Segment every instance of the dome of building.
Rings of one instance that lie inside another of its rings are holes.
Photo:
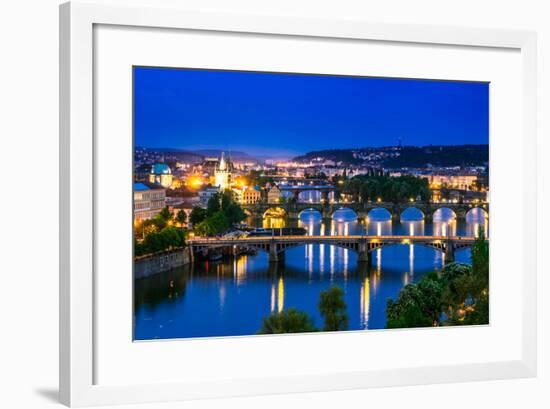
[[[151,170],[151,174],[158,175],[168,175],[172,173],[170,167],[165,163],[156,163],[152,166]]]

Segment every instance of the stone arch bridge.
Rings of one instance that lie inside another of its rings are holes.
[[[357,235],[353,236],[283,236],[261,237],[219,238],[194,238],[187,241],[192,253],[217,248],[229,248],[242,247],[268,252],[270,262],[278,262],[286,250],[303,245],[314,244],[323,244],[336,246],[357,252],[359,262],[367,262],[371,260],[371,252],[386,246],[401,244],[417,244],[433,248],[445,254],[445,262],[454,261],[455,251],[473,246],[476,238],[465,236],[374,236]]]
[[[423,213],[426,220],[432,220],[434,212],[441,208],[448,208],[454,211],[458,219],[464,219],[470,209],[477,207],[489,212],[489,203],[478,204],[468,203],[427,203],[423,202],[403,203],[373,202],[368,203],[283,203],[277,204],[259,203],[251,205],[241,205],[248,215],[257,218],[262,218],[268,210],[278,208],[284,210],[285,216],[290,219],[297,219],[302,211],[309,209],[313,209],[319,211],[324,219],[332,218],[335,211],[341,208],[348,208],[356,212],[359,218],[366,218],[369,212],[376,208],[384,208],[391,214],[393,219],[398,220],[403,211],[409,208],[415,208],[419,210]]]

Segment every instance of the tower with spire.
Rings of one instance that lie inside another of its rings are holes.
[[[230,188],[232,180],[231,181],[232,175],[232,170],[231,161],[225,159],[225,152],[222,152],[220,160],[216,168],[215,173],[215,186],[219,187],[221,192]]]

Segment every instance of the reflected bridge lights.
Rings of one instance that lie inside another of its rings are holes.
[[[360,289],[360,322],[361,328],[366,329],[368,328],[369,315],[370,303],[370,286],[368,274],[364,280]]]
[[[271,289],[271,313],[276,313],[274,312],[281,313],[284,308],[284,283],[282,275],[278,280],[276,285],[273,281]]]

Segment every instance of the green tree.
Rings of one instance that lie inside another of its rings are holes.
[[[234,203],[234,200],[232,191],[227,189],[221,195],[220,201],[221,201],[220,205],[220,209],[225,211],[230,205]]]
[[[213,216],[208,217],[197,225],[195,226],[195,230],[199,235],[204,236],[213,236],[221,233],[228,229],[230,225],[229,221],[226,216],[222,211],[218,211],[212,215]]]
[[[189,220],[194,226],[200,223],[206,219],[207,215],[206,209],[200,208],[202,207],[194,206],[190,214]]]
[[[483,230],[480,228],[478,235],[473,246],[471,255],[472,259],[472,271],[474,284],[472,290],[472,295],[474,299],[478,298],[484,293],[488,293],[489,283],[489,246],[487,241],[485,238]]]
[[[224,213],[226,216],[230,224],[240,223],[242,221],[246,218],[246,215],[243,209],[237,204],[233,202],[228,204],[226,208],[224,208]]]
[[[387,328],[405,328],[422,327],[438,325],[441,311],[441,299],[443,291],[443,287],[435,275],[426,275],[416,284],[410,284],[404,287],[399,293],[396,301],[388,299],[386,308],[387,324]]]
[[[162,251],[169,250],[172,248],[177,248],[185,246],[185,237],[182,230],[171,226],[169,226],[160,231],[151,233],[146,236],[144,240],[140,243],[135,242],[134,249],[135,256],[137,256],[156,253]]]
[[[259,331],[259,334],[270,334],[293,333],[313,332],[318,331],[313,322],[312,318],[306,313],[292,308],[288,309],[276,314],[273,314],[263,319],[262,327]]]
[[[161,211],[158,216],[158,217],[167,222],[173,219],[173,215],[172,214],[169,210],[167,206],[165,206]]]
[[[323,331],[340,331],[348,329],[348,317],[346,304],[344,298],[344,291],[339,287],[334,286],[325,291],[321,291],[319,304],[318,306],[320,313],[324,320],[324,324]]]
[[[432,325],[431,319],[425,315],[418,304],[410,300],[406,304],[402,302],[398,304],[393,302],[391,299],[388,299],[387,310],[388,317],[386,327],[389,328],[409,328],[428,327]],[[400,312],[397,312],[398,308]]]
[[[208,201],[207,203],[206,216],[210,217],[215,213],[221,210],[221,199],[220,194],[214,194]]]
[[[467,309],[464,318],[465,319],[461,322],[465,325],[484,325],[489,324],[489,298],[488,293],[483,293],[476,301],[475,308]]]
[[[421,299],[419,301],[422,311],[429,317],[434,325],[440,324],[439,323],[441,312],[441,299],[443,291],[443,287],[436,277],[429,275],[427,275],[420,280],[417,285],[421,295]]]
[[[181,226],[182,226],[186,223],[187,219],[187,215],[183,209],[180,209],[177,213],[175,219],[177,223]]]
[[[449,320],[448,324],[460,319],[458,312],[464,308],[467,301],[471,296],[471,292],[473,283],[472,270],[471,266],[461,263],[448,263],[441,271],[441,282],[444,288],[442,294],[441,301]]]

